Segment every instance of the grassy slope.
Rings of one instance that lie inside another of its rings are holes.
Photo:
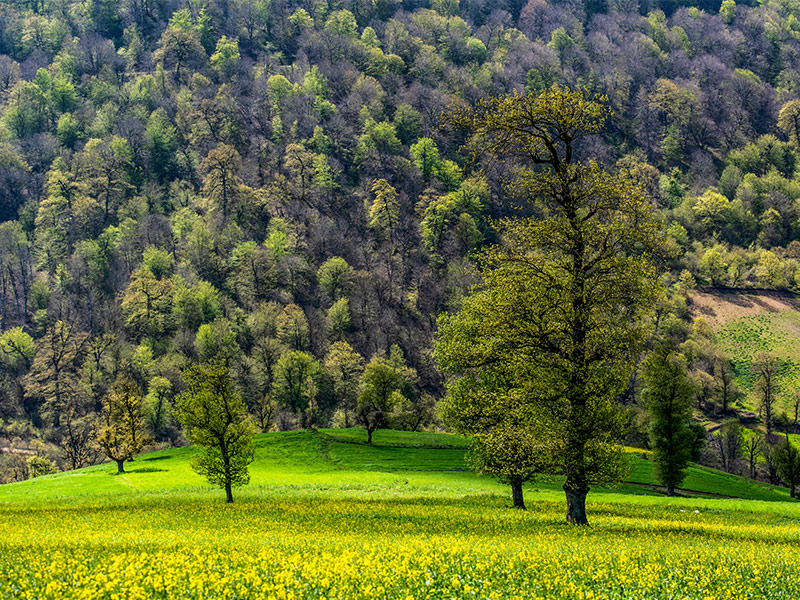
[[[793,295],[774,292],[698,292],[693,295],[693,316],[704,318],[712,328],[714,341],[733,361],[737,375],[737,384],[749,394],[745,404],[751,408],[755,405],[752,396],[754,378],[751,372],[752,362],[760,352],[770,352],[783,362],[782,379],[785,385],[800,386],[800,303]]]
[[[487,477],[479,477],[469,471],[464,462],[464,454],[469,441],[459,436],[388,431],[377,431],[373,447],[364,444],[365,435],[361,429],[261,434],[256,437],[256,460],[251,466],[251,485],[239,492],[245,495],[271,493],[288,489],[299,491],[379,491],[383,494],[441,495],[506,494],[505,488]],[[116,476],[114,466],[106,464],[0,487],[0,502],[11,503],[97,496],[127,496],[170,491],[205,494],[211,491],[210,486],[190,468],[191,447],[147,453],[126,466],[128,474]],[[788,500],[788,492],[782,488],[775,488],[709,469],[695,466],[690,469],[684,488],[696,492],[755,500]],[[598,493],[621,499],[630,495],[632,502],[644,495],[660,495],[651,487],[654,482],[651,464],[641,452],[630,452],[633,467],[629,482],[611,490],[596,489]],[[548,477],[529,484],[529,493],[536,491],[547,495],[559,493],[561,483],[557,477]]]

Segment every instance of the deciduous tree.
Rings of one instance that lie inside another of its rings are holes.
[[[767,439],[771,435],[774,421],[774,411],[777,401],[780,388],[779,379],[779,363],[774,357],[767,354],[761,354],[753,366],[757,378],[755,387],[759,398],[759,407],[766,431]]]
[[[375,355],[366,366],[362,376],[356,411],[357,421],[364,426],[367,432],[367,441],[371,445],[374,431],[387,425],[391,412],[402,399],[401,389],[403,384],[402,375],[383,357]]]
[[[220,363],[190,367],[182,376],[189,387],[177,397],[176,417],[186,431],[187,437],[200,449],[192,460],[192,467],[211,483],[225,489],[227,503],[233,502],[232,487],[248,484],[250,478],[248,466],[254,459],[253,428],[247,414],[246,406],[237,392],[226,366]]]
[[[774,451],[774,458],[778,473],[783,481],[790,487],[790,497],[796,498],[796,488],[800,481],[800,451],[789,439],[788,435],[781,443],[777,445]]]
[[[119,474],[124,473],[124,462],[133,459],[149,440],[145,433],[145,406],[139,385],[128,375],[122,375],[117,379],[104,400],[103,407],[95,432],[97,443],[108,458],[116,462]]]
[[[449,123],[475,133],[475,148],[512,162],[518,175],[507,185],[509,191],[532,204],[538,218],[504,221],[499,229],[505,242],[483,254],[481,273],[484,286],[465,300],[461,314],[441,316],[435,353],[441,368],[455,380],[488,369],[500,372],[515,392],[516,401],[527,407],[526,422],[547,424],[534,430],[548,432],[545,442],[553,469],[564,473],[568,522],[586,525],[585,499],[592,483],[620,479],[626,465],[619,441],[627,422],[615,399],[624,391],[646,330],[642,316],[649,310],[657,285],[651,256],[658,246],[657,226],[640,191],[624,176],[610,176],[595,161],[578,159],[578,142],[587,135],[600,133],[608,113],[602,97],[590,97],[584,92],[555,86],[537,96],[512,95],[483,101],[475,108],[457,108],[449,114]]]
[[[332,344],[325,358],[324,366],[333,382],[333,387],[337,400],[337,405],[343,411],[345,427],[350,427],[350,416],[356,408],[359,390],[360,377],[364,370],[364,359],[347,343],[343,341],[337,341]]]

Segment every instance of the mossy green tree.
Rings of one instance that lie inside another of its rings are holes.
[[[501,482],[511,486],[513,507],[519,509],[525,510],[523,491],[523,484],[534,479],[537,475],[547,468],[547,464],[542,458],[542,439],[533,431],[511,420],[506,420],[501,426],[495,427],[489,432],[476,435],[468,456],[468,462],[477,471],[490,474]]]
[[[224,488],[226,492],[226,502],[233,502],[232,487],[249,484],[250,477],[248,465],[254,460],[253,426],[248,417],[247,407],[238,393],[226,365],[221,362],[214,362],[204,365],[194,365],[183,373],[183,380],[189,387],[177,397],[176,417],[184,428],[190,441],[200,448],[192,460],[192,467],[214,485]]]
[[[124,462],[133,459],[149,441],[145,431],[145,407],[140,387],[129,375],[120,375],[104,399],[101,415],[95,430],[96,442],[108,458],[116,462],[119,474],[124,473]]]
[[[356,408],[356,419],[367,431],[368,443],[372,445],[372,438],[375,431],[388,425],[394,412],[412,392],[417,376],[416,371],[407,366],[401,349],[393,344],[387,357],[374,355],[364,369],[360,381],[360,388]]]
[[[650,416],[650,426],[649,437],[652,450],[656,479],[666,487],[667,496],[673,496],[676,488],[683,482],[690,461],[696,456],[698,448],[698,437],[696,429],[690,425],[692,414],[691,405],[695,390],[688,375],[685,357],[679,353],[672,344],[664,343],[648,356],[643,365],[643,377],[645,384],[643,392],[643,399]]]
[[[623,174],[611,175],[595,161],[577,158],[581,138],[601,132],[609,112],[603,98],[556,86],[536,96],[511,95],[482,101],[475,107],[454,108],[448,115],[449,124],[473,133],[472,148],[508,162],[514,178],[507,182],[507,192],[529,203],[536,218],[504,220],[498,225],[503,242],[481,254],[480,268],[483,285],[466,298],[460,314],[440,316],[435,354],[441,369],[451,377],[450,385],[465,377],[479,377],[482,371],[496,372],[509,382],[525,424],[542,433],[550,470],[563,473],[569,523],[587,524],[585,499],[592,483],[620,480],[627,467],[620,441],[628,422],[616,400],[625,389],[647,331],[646,316],[655,296],[657,285],[653,256],[659,245],[658,227],[640,190]],[[474,434],[468,413],[458,410],[459,396],[450,394],[450,424],[460,431]]]

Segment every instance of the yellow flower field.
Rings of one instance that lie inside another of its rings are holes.
[[[229,507],[205,496],[175,494],[116,503],[112,500],[72,502],[65,507],[0,505],[0,599],[44,599],[247,598],[352,598],[433,599],[466,598],[751,599],[800,597],[800,533],[796,510],[788,517],[778,514],[777,504],[751,503],[753,510],[728,511],[720,501],[697,501],[699,509],[682,505],[592,504],[593,526],[582,530],[562,523],[561,504],[551,495],[529,502],[531,510],[523,513],[506,508],[503,500],[491,495],[460,498],[388,498],[338,493],[251,497]]]

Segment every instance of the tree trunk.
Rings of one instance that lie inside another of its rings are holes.
[[[666,494],[668,497],[672,497],[676,494],[675,493],[674,487],[670,486],[667,486],[666,489]]]
[[[512,481],[511,484],[513,504],[513,508],[524,510],[526,509],[524,502],[522,483],[521,481]]]
[[[373,429],[372,429],[368,427],[367,429],[368,439],[368,444],[372,445],[372,441]]]
[[[233,503],[232,488],[230,481],[226,481],[225,485],[226,497],[226,503]]]
[[[565,488],[567,504],[567,513],[566,517],[568,522],[577,525],[588,525],[588,521],[586,513],[585,502],[587,491],[581,491],[571,490]]]
[[[118,474],[121,474],[125,473],[124,468],[124,460],[116,460],[117,465],[118,469]]]

